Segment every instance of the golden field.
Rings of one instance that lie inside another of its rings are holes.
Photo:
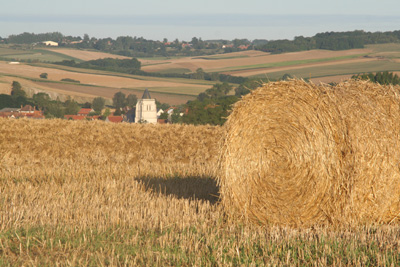
[[[47,48],[46,50],[47,50],[58,53],[75,58],[85,61],[91,60],[95,60],[105,58],[127,59],[129,59],[129,57],[127,57],[119,55],[115,55],[107,53],[96,51],[80,50],[76,49],[60,48],[55,48],[51,49]]]
[[[268,228],[244,224],[232,218],[228,218],[219,203],[219,190],[215,177],[221,139],[224,135],[224,128],[206,126],[109,124],[101,122],[51,120],[37,121],[0,119],[0,265],[24,265],[97,266],[101,265],[120,266],[239,266],[298,265],[307,266],[344,265],[395,266],[400,263],[400,228],[396,225],[378,226],[374,225],[353,229],[334,230],[327,228],[315,228],[295,230],[284,228]]]

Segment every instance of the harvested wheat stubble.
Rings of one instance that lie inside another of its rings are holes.
[[[334,87],[310,84],[303,81],[294,80],[286,82],[269,83],[251,93],[236,104],[226,124],[226,135],[221,155],[219,181],[221,188],[222,202],[228,213],[261,224],[285,225],[295,227],[306,227],[314,225],[349,225],[373,223],[386,223],[395,221],[400,214],[400,173],[399,169],[400,157],[400,104],[398,88],[386,87],[364,81],[349,81],[341,83]]]

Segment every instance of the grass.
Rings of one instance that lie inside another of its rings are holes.
[[[397,226],[386,230],[369,229],[354,231],[345,231],[342,235],[331,233],[323,229],[308,232],[302,231],[298,233],[288,230],[276,229],[268,231],[240,226],[227,227],[222,223],[217,223],[214,229],[192,226],[178,230],[174,227],[167,227],[163,229],[153,229],[145,231],[137,228],[126,228],[116,227],[99,230],[94,229],[78,230],[66,227],[42,227],[22,228],[6,231],[0,234],[0,239],[3,245],[3,256],[8,253],[8,257],[2,257],[3,264],[23,265],[27,263],[38,265],[46,265],[56,263],[67,263],[71,265],[117,265],[190,266],[286,265],[304,266],[323,265],[351,265],[374,266],[389,266],[399,264],[400,260],[397,238],[399,238]]]
[[[218,201],[218,186],[214,179],[220,138],[223,134],[223,128],[206,126],[108,124],[104,122],[95,122],[55,120],[0,120],[0,265],[78,265],[201,266],[230,266],[299,265],[304,266],[327,265],[361,265],[365,266],[400,265],[400,229],[398,225],[388,226],[370,226],[353,229],[340,229],[318,228],[298,230],[271,227],[267,228],[243,224],[235,220],[227,218]]]

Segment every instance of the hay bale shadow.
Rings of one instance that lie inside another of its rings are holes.
[[[213,204],[217,203],[219,199],[219,186],[218,186],[215,178],[205,177],[175,177],[169,178],[147,177],[139,177],[134,179],[143,185],[145,190],[150,191],[154,193],[159,193],[167,196],[171,195],[178,198],[209,201],[212,205]]]

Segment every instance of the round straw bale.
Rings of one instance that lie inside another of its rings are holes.
[[[399,211],[400,182],[399,171],[400,149],[399,139],[400,102],[396,91],[390,87],[383,87],[368,82],[352,81],[340,84],[333,88],[328,86],[318,86],[298,80],[285,82],[268,83],[244,97],[235,106],[225,126],[227,132],[221,156],[219,180],[222,202],[228,213],[238,215],[260,224],[286,225],[295,227],[319,224],[342,224],[375,221],[381,222],[393,220]]]

